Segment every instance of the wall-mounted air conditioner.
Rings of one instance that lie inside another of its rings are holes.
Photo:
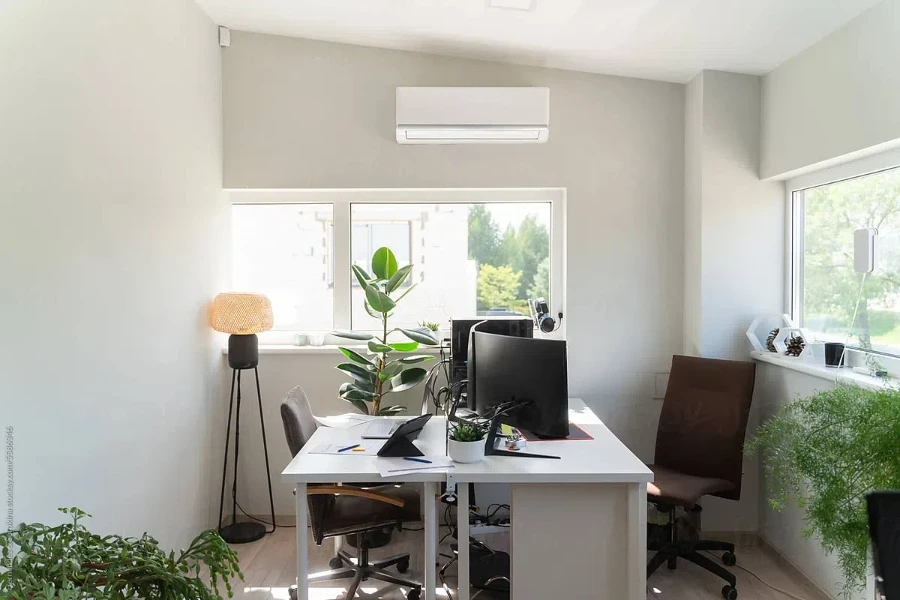
[[[396,136],[399,144],[474,144],[497,143],[542,143],[547,141],[549,134],[549,88],[527,87],[398,87],[396,91]]]

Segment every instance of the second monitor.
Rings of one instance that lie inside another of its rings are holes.
[[[565,438],[569,435],[566,341],[505,336],[473,330],[469,344],[468,387],[469,406],[482,416],[488,415],[493,407],[515,399],[524,403],[522,407],[503,419],[503,423],[549,438]]]

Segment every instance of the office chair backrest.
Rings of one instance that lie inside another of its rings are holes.
[[[313,435],[317,429],[318,425],[314,417],[307,396],[299,384],[290,390],[281,405],[281,413],[287,442],[292,456],[296,455]]]
[[[876,585],[880,593],[888,600],[900,600],[900,492],[893,491],[870,492],[867,497],[870,537],[872,542]]]
[[[296,456],[316,431],[318,425],[314,417],[307,397],[301,386],[296,386],[288,392],[281,405],[281,414],[287,442],[292,456]],[[325,516],[332,508],[334,504],[334,497],[329,495],[308,495],[307,500],[311,526],[314,537],[319,545],[324,537],[322,524]]]
[[[742,471],[743,446],[755,380],[755,363],[680,356],[674,356],[659,423],[654,463],[693,476],[723,479],[732,483],[736,489],[714,495],[736,500],[740,498]]]

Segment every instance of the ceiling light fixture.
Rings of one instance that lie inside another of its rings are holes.
[[[533,10],[537,0],[488,0],[488,6],[491,8],[516,10],[525,11],[529,11]]]

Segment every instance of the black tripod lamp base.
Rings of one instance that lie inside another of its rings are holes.
[[[224,540],[228,543],[237,544],[249,543],[260,539],[264,537],[266,533],[265,527],[262,523],[256,522],[239,522],[219,528],[219,533]]]

